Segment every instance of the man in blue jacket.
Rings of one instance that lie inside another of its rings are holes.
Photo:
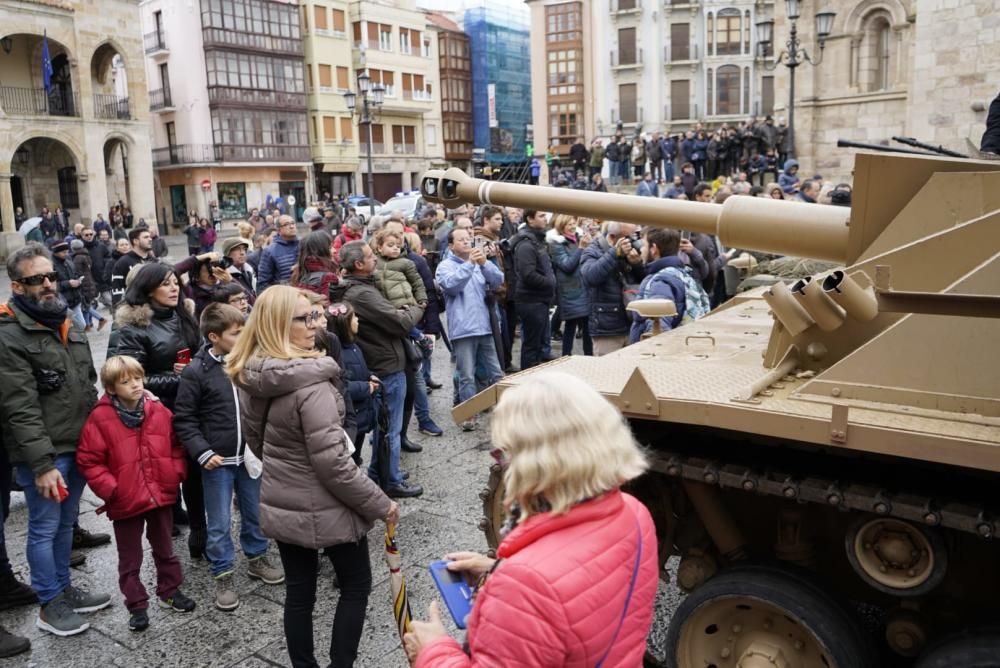
[[[264,249],[259,260],[257,286],[258,295],[271,285],[287,283],[298,256],[299,242],[297,235],[296,223],[290,215],[281,215],[278,219],[278,235],[271,244]]]
[[[625,310],[624,295],[627,288],[637,286],[643,275],[640,253],[633,247],[631,237],[636,230],[636,226],[624,223],[605,222],[602,234],[584,250],[581,262],[581,276],[585,285],[591,292],[591,312],[589,326],[596,356],[602,356],[623,348],[626,344],[630,326],[630,320]]]
[[[477,390],[475,377],[477,368],[485,374],[489,386],[501,379],[503,375],[497,354],[486,299],[487,291],[494,291],[504,283],[503,272],[489,261],[483,248],[472,248],[472,236],[468,230],[457,228],[448,233],[450,255],[437,266],[436,281],[444,294],[448,319],[448,329],[459,378],[459,400],[464,402],[476,394]],[[462,424],[463,431],[475,429],[475,422],[471,420]]]

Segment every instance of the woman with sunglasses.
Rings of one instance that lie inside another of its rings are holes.
[[[374,521],[398,522],[399,509],[351,458],[352,447],[342,428],[345,405],[334,385],[341,372],[335,361],[315,348],[322,313],[301,290],[276,284],[259,295],[242,335],[227,359],[227,372],[239,389],[244,428],[249,448],[264,461],[260,500],[260,523],[265,535],[276,540],[286,576],[285,585],[284,628],[289,655],[293,668],[316,668],[312,616],[316,594],[318,556],[321,551],[331,560],[339,582],[340,594],[334,618],[329,658],[332,665],[349,668],[356,660],[372,580],[367,535]]]
[[[199,349],[201,341],[197,325],[192,315],[193,305],[181,298],[181,288],[173,268],[168,265],[158,263],[139,265],[126,281],[127,286],[123,301],[116,310],[115,321],[119,329],[116,354],[130,356],[138,360],[145,370],[145,387],[159,398],[166,407],[173,410],[181,373],[193,354]],[[207,538],[204,505],[199,466],[191,464],[186,482],[182,486],[183,498],[189,514],[186,519],[180,506],[175,506],[175,525],[190,523],[191,529],[188,541],[191,558],[199,558],[203,555]]]

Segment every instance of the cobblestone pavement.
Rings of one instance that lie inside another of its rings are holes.
[[[87,616],[92,628],[76,637],[59,638],[36,629],[37,606],[0,612],[0,623],[11,632],[31,638],[31,653],[0,661],[0,667],[79,668],[118,666],[131,668],[208,667],[259,668],[290,665],[282,631],[283,585],[269,586],[247,578],[244,560],[239,561],[235,582],[242,604],[229,614],[213,608],[213,584],[205,562],[189,559],[185,532],[173,542],[186,574],[183,589],[199,605],[193,613],[181,614],[150,607],[150,627],[140,635],[128,631],[126,610],[117,583],[117,555],[113,543],[86,551],[87,562],[72,572],[74,585],[112,594],[112,606]],[[479,493],[485,485],[491,460],[487,420],[475,432],[463,433],[451,420],[450,362],[442,344],[434,352],[434,378],[446,386],[430,396],[431,414],[446,431],[440,438],[425,437],[411,429],[411,438],[425,446],[421,454],[402,454],[402,464],[426,490],[421,498],[400,500],[402,516],[397,535],[414,616],[426,617],[426,606],[438,596],[426,564],[453,549],[486,550],[485,540],[477,525],[483,511]],[[392,619],[388,573],[382,553],[383,525],[378,523],[369,536],[373,583],[357,666],[388,667],[407,666]],[[314,617],[317,659],[325,666],[337,590],[332,587],[332,568],[328,562],[322,565]],[[24,552],[27,516],[22,494],[14,492],[6,526],[7,548],[16,573],[26,582],[29,574]],[[111,522],[94,512],[101,502],[87,489],[80,507],[80,525],[91,531],[111,532]],[[96,366],[103,364],[110,327],[89,336]],[[155,593],[155,574],[147,545],[142,578],[152,597]],[[665,589],[656,606],[672,609],[676,602],[676,592]],[[9,298],[10,288],[5,272],[0,272],[0,300]],[[183,238],[169,238],[174,258],[183,252]],[[269,553],[274,563],[281,563],[274,545]],[[448,618],[445,622],[454,636],[460,637]],[[238,547],[238,524],[232,537]],[[366,461],[371,451],[365,446]]]

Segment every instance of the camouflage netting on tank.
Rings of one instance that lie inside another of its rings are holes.
[[[836,268],[839,264],[818,260],[789,256],[784,256],[760,261],[753,274],[744,279],[737,288],[738,293],[762,286],[771,285],[779,281],[787,282],[808,276],[819,274]]]

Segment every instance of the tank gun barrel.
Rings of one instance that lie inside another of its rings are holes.
[[[454,208],[464,203],[512,206],[647,226],[665,227],[717,235],[723,243],[732,247],[845,263],[848,253],[849,209],[742,196],[728,198],[724,204],[702,203],[496,182],[471,177],[459,169],[453,168],[446,171],[432,170],[425,173],[420,187],[424,199]]]
[[[838,147],[855,148],[883,152],[922,155],[931,155],[928,151],[920,151],[884,145],[859,142],[843,139],[838,139],[837,144]]]
[[[914,138],[909,137],[893,136],[891,140],[907,145],[942,155],[959,158],[968,158],[969,156],[958,152],[947,149],[940,145],[934,145],[919,141]]]

